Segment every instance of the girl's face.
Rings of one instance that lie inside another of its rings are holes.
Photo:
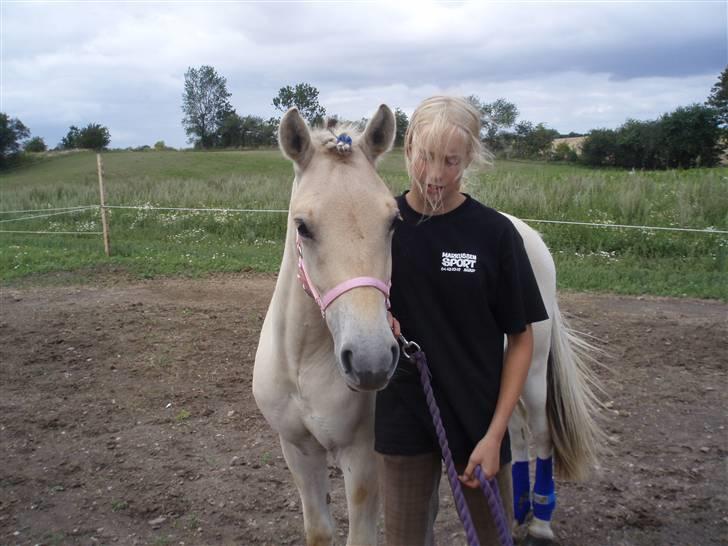
[[[412,176],[410,192],[414,201],[415,209],[426,214],[441,214],[454,209],[465,199],[460,192],[460,183],[463,172],[469,163],[468,150],[468,143],[459,131],[453,130],[443,138],[438,149],[429,150],[425,149],[411,149],[411,168]]]

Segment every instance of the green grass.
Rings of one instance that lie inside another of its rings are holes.
[[[133,278],[179,275],[198,276],[216,272],[275,271],[279,265],[286,214],[136,210],[111,209],[110,214],[112,257],[105,257],[100,235],[37,235],[0,233],[0,280],[5,283],[43,281],[63,271],[63,279],[76,282],[98,271],[122,272]],[[634,225],[728,229],[728,168],[634,173],[616,170],[595,170],[572,165],[499,161],[494,167],[471,177],[466,190],[484,203],[523,218]],[[700,297],[728,300],[728,238],[724,235],[531,223],[541,233],[555,256],[561,288],[625,293]],[[236,152],[115,152],[103,154],[107,204],[164,207],[263,209],[287,209],[292,177],[292,166],[275,150]],[[40,158],[31,164],[0,174],[0,211],[98,204],[98,184],[95,153],[81,152]],[[98,208],[86,211],[18,222],[4,222],[19,214],[0,214],[0,230],[77,231],[101,231]],[[395,150],[380,163],[380,174],[396,194],[409,186],[401,150]]]

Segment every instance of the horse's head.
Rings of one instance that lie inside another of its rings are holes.
[[[399,348],[390,330],[386,315],[386,298],[391,272],[391,236],[399,213],[391,193],[376,172],[375,165],[379,157],[391,148],[395,133],[395,117],[387,106],[381,105],[362,133],[346,128],[350,140],[327,130],[310,131],[296,109],[289,110],[282,118],[279,129],[279,143],[284,154],[293,161],[296,175],[290,204],[289,233],[295,230],[303,266],[302,272],[315,296],[321,293],[320,307],[333,338],[338,367],[348,386],[357,390],[378,390],[385,386],[393,373],[399,356]],[[294,244],[290,236],[287,244]]]

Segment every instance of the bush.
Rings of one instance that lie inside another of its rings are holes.
[[[562,161],[575,162],[579,159],[577,153],[567,142],[561,142],[551,151],[550,156],[550,160],[555,161]]]
[[[24,149],[27,152],[37,153],[40,152],[44,152],[47,150],[47,146],[44,141],[42,137],[34,137],[25,144]]]
[[[91,123],[81,130],[75,126],[71,126],[67,135],[63,137],[58,147],[61,149],[72,149],[76,148],[100,150],[106,148],[109,144],[111,140],[110,134],[108,129],[100,124]]]
[[[718,165],[720,157],[720,140],[721,132],[717,110],[703,105],[695,104],[688,107],[681,107],[655,121],[645,121],[629,120],[617,130],[601,129],[593,130],[583,143],[581,159],[583,163],[592,166],[614,166],[637,169],[653,169],[707,167]]]
[[[610,166],[615,164],[615,159],[617,144],[616,131],[609,129],[596,129],[591,131],[582,144],[581,161],[585,164],[591,166]]]

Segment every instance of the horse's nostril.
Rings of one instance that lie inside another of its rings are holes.
[[[353,353],[351,350],[346,349],[341,352],[341,360],[344,370],[347,375],[352,373],[352,369],[353,365],[352,363]]]
[[[394,343],[391,348],[392,358],[392,362],[391,362],[393,369],[397,364],[399,359],[400,351],[398,343]]]

